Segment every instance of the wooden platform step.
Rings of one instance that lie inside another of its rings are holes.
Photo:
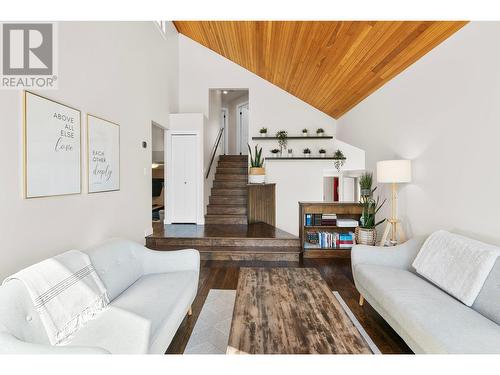
[[[248,161],[248,156],[246,155],[220,155],[219,158],[219,160],[224,161]]]
[[[245,215],[221,215],[223,214],[215,215],[214,215],[209,214],[205,215],[205,224],[247,224],[248,220],[247,216]]]
[[[218,168],[248,168],[248,164],[247,161],[219,161],[217,165]]]
[[[238,174],[234,175],[228,174],[221,174],[216,172],[214,179],[218,181],[227,180],[233,180],[248,181],[248,175],[246,174]]]
[[[273,247],[283,248],[287,247],[294,248],[300,248],[300,239],[284,239],[262,238],[230,238],[226,237],[214,238],[199,238],[179,237],[177,238],[151,238],[151,247],[157,249],[164,249],[170,246],[175,246],[181,248],[185,248],[190,246],[217,247],[251,247],[256,248],[261,247],[268,248]]]
[[[245,168],[223,168],[217,167],[216,173],[219,174],[243,175],[247,175],[248,174],[248,170],[245,166]]]
[[[219,180],[215,179],[213,183],[213,187],[218,188],[247,188],[247,181],[245,180]]]
[[[207,214],[212,215],[246,215],[247,211],[247,209],[246,205],[219,205],[209,204],[207,207]]]

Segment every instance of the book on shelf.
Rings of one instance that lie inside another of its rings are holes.
[[[340,218],[336,220],[337,224],[335,224],[339,227],[357,227],[359,226],[359,222],[357,220],[353,219]]]
[[[350,248],[353,246],[355,237],[353,232],[346,233],[342,233],[322,231],[308,231],[305,236],[305,240],[304,247],[308,249],[314,248],[315,249]]]
[[[335,226],[336,224],[337,219],[337,215],[335,214],[322,214],[321,221],[321,225],[331,226]]]

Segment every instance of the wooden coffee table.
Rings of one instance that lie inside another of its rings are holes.
[[[370,348],[343,309],[317,270],[310,268],[240,268],[236,298],[227,352],[229,354],[342,354],[355,353],[372,354]]]

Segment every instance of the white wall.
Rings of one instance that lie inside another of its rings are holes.
[[[328,135],[335,135],[336,120],[274,85],[186,37],[179,34],[179,112],[201,112],[208,116],[209,112],[209,88],[249,89],[249,137],[258,136],[258,130],[264,125],[271,135],[282,129],[287,130],[290,135],[299,134],[304,126],[314,132],[319,127],[323,127]],[[293,161],[282,168],[268,164],[267,171],[267,181],[277,183],[277,194],[284,198],[277,198],[277,227],[298,235],[298,200],[322,200],[322,178],[325,162],[318,163]],[[320,141],[290,141],[289,145],[297,152],[308,146],[315,152],[322,147],[332,154],[336,146],[333,140],[322,140]],[[276,142],[262,141],[258,144],[263,147],[265,156],[269,156],[269,150],[277,146]],[[317,185],[298,183],[290,183],[290,178],[302,182],[310,177],[315,181],[319,181]],[[364,168],[364,164],[356,169]],[[320,167],[312,168],[314,164]]]
[[[500,135],[500,50],[496,47],[500,34],[500,22],[472,22],[358,105],[339,120],[338,134],[342,139],[366,150],[368,168],[374,170],[376,161],[394,158],[404,158],[413,159],[414,181],[400,188],[400,216],[404,219],[411,234],[426,234],[441,227],[500,245],[500,233],[497,220],[499,205],[497,197],[500,184],[499,158],[498,154]]]
[[[2,134],[0,138],[0,169],[2,173],[0,188],[0,279],[30,264],[66,250],[88,246],[109,237],[119,236],[143,242],[145,231],[151,227],[151,149],[142,149],[141,142],[151,140],[151,120],[167,125],[169,111],[177,111],[177,35],[173,29],[166,38],[161,35],[153,22],[64,22],[59,24],[59,89],[40,91],[41,94],[82,110],[82,119],[88,112],[121,124],[121,191],[88,195],[86,183],[86,154],[82,154],[83,195],[56,197],[26,200],[22,199],[22,139],[21,92],[0,90],[0,111],[2,118]],[[85,122],[82,121],[82,153],[85,148]]]

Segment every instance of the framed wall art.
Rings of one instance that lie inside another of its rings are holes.
[[[88,192],[93,193],[115,191],[120,190],[120,125],[95,116],[87,114],[88,180]]]
[[[76,109],[28,91],[23,91],[23,152],[24,198],[32,198],[76,194],[81,194],[81,112]]]

